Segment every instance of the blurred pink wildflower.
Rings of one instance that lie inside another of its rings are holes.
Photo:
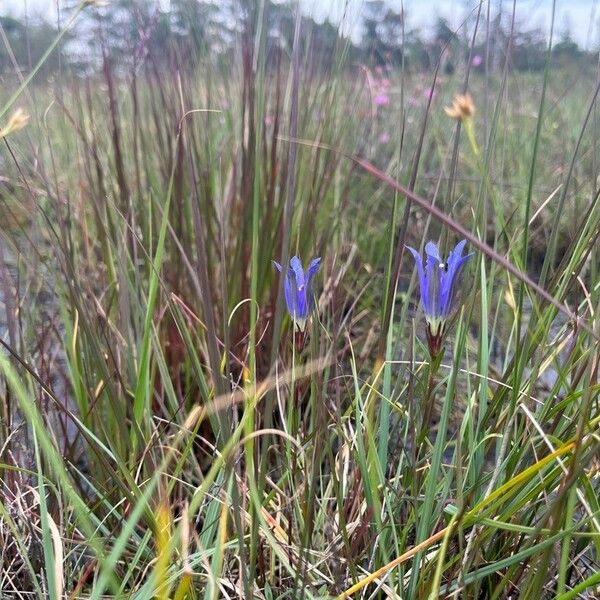
[[[433,100],[433,98],[435,98],[437,92],[432,88],[425,88],[422,93],[423,97],[427,100]]]
[[[379,139],[379,143],[382,144],[387,144],[390,140],[390,135],[388,132],[384,132],[380,134]]]
[[[390,100],[389,96],[387,94],[383,93],[378,93],[373,99],[374,104],[377,106],[385,106],[389,104]]]

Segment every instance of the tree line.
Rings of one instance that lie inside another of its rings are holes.
[[[42,67],[42,73],[49,75],[61,68],[68,68],[78,73],[92,72],[100,68],[105,57],[126,69],[149,57],[159,66],[178,56],[178,63],[194,68],[198,62],[208,60],[229,60],[235,51],[237,40],[248,32],[247,24],[261,22],[266,32],[267,60],[276,60],[277,54],[290,54],[293,43],[297,6],[296,1],[227,0],[218,4],[204,0],[171,0],[168,6],[142,0],[114,0],[107,6],[90,6]],[[301,18],[301,49],[318,67],[329,68],[343,55],[345,62],[392,68],[401,66],[410,71],[433,70],[441,58],[443,70],[450,73],[460,64],[470,60],[473,70],[502,69],[507,60],[511,68],[517,70],[541,70],[546,62],[548,41],[544,31],[511,22],[510,15],[497,14],[489,25],[481,26],[474,45],[472,39],[475,14],[456,32],[443,17],[438,17],[432,30],[426,32],[409,27],[406,13],[395,10],[382,0],[369,0],[363,4],[361,40],[352,39],[331,21],[318,22],[305,13]],[[27,72],[39,61],[58,33],[59,25],[45,20],[11,16],[0,16],[2,39],[0,46],[0,72],[5,75],[18,71]],[[553,46],[552,60],[562,66],[578,67],[595,64],[598,54],[582,50],[573,39],[568,28],[564,28]]]

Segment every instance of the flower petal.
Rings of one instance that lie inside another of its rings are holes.
[[[460,276],[463,265],[472,257],[474,252],[462,257],[463,250],[466,244],[466,240],[461,240],[455,247],[448,257],[446,268],[441,274],[440,281],[440,311],[445,318],[452,313],[457,293],[460,283]]]
[[[298,290],[295,272],[290,267],[284,283],[285,298],[288,311],[293,318],[296,318],[298,311]]]
[[[440,316],[440,270],[443,265],[437,245],[430,240],[425,246],[426,260],[425,268],[427,289],[428,305],[426,312],[426,316],[430,318],[435,319]]]
[[[320,265],[321,259],[320,257],[316,257],[311,261],[307,270],[307,282],[312,278],[317,271]]]
[[[417,267],[420,287],[421,302],[426,315],[429,311],[429,302],[427,278],[424,271],[422,258],[419,252],[414,248],[407,245],[405,247],[410,251],[414,258]]]
[[[425,253],[427,257],[432,259],[440,263],[442,262],[438,247],[433,241],[429,241],[425,247]]]
[[[288,271],[285,277],[284,284],[284,293],[286,305],[288,312],[293,316],[295,312],[295,307],[296,305],[294,288],[295,290],[295,278],[293,270],[288,267]],[[274,260],[272,262],[277,270],[281,273],[284,270],[281,264]]]
[[[297,256],[293,256],[290,260],[290,268],[294,271],[297,285],[298,289],[302,289],[305,284],[305,280],[304,273],[301,261]]]

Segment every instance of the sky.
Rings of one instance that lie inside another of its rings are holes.
[[[583,48],[588,49],[597,48],[600,44],[600,0],[556,0],[555,30],[559,34],[568,27],[572,37]],[[403,7],[408,17],[407,22],[409,28],[420,28],[426,35],[438,16],[446,17],[453,28],[458,28],[467,15],[477,8],[478,0],[385,0],[388,5],[398,11]],[[343,21],[344,30],[352,36],[355,41],[360,40],[360,13],[365,0],[300,0],[306,11],[319,21],[328,18],[337,23]],[[78,0],[0,0],[0,14],[22,15],[26,11],[30,14],[45,15],[56,20],[57,6],[63,9],[75,6]],[[552,0],[516,0],[516,13],[518,22],[523,26],[538,27],[549,33],[552,10]],[[511,13],[513,0],[490,0],[493,9],[501,5],[504,12]],[[160,0],[162,4],[168,4],[168,0]]]
[[[397,11],[406,10],[408,28],[419,28],[425,33],[431,30],[438,16],[445,17],[453,28],[458,28],[467,16],[477,10],[479,0],[386,0],[386,4]],[[556,0],[555,33],[559,34],[568,27],[572,37],[582,48],[589,49],[598,47],[600,40],[600,0]],[[337,23],[346,14],[349,22],[347,30],[355,40],[360,36],[360,24],[358,16],[366,0],[301,0],[308,10],[319,20],[329,18]],[[538,27],[549,33],[552,16],[552,0],[516,0],[516,21],[528,28]],[[493,14],[500,5],[505,14],[512,14],[513,0],[490,0]],[[486,2],[483,10],[487,10]]]

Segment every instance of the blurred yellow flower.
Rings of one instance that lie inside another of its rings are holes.
[[[29,119],[29,115],[27,115],[20,107],[13,112],[8,121],[6,127],[0,129],[0,139],[10,134],[23,128],[26,124]]]
[[[468,94],[460,94],[456,95],[453,101],[452,106],[444,108],[446,114],[452,118],[462,121],[473,116],[475,112],[475,107],[471,96]]]

